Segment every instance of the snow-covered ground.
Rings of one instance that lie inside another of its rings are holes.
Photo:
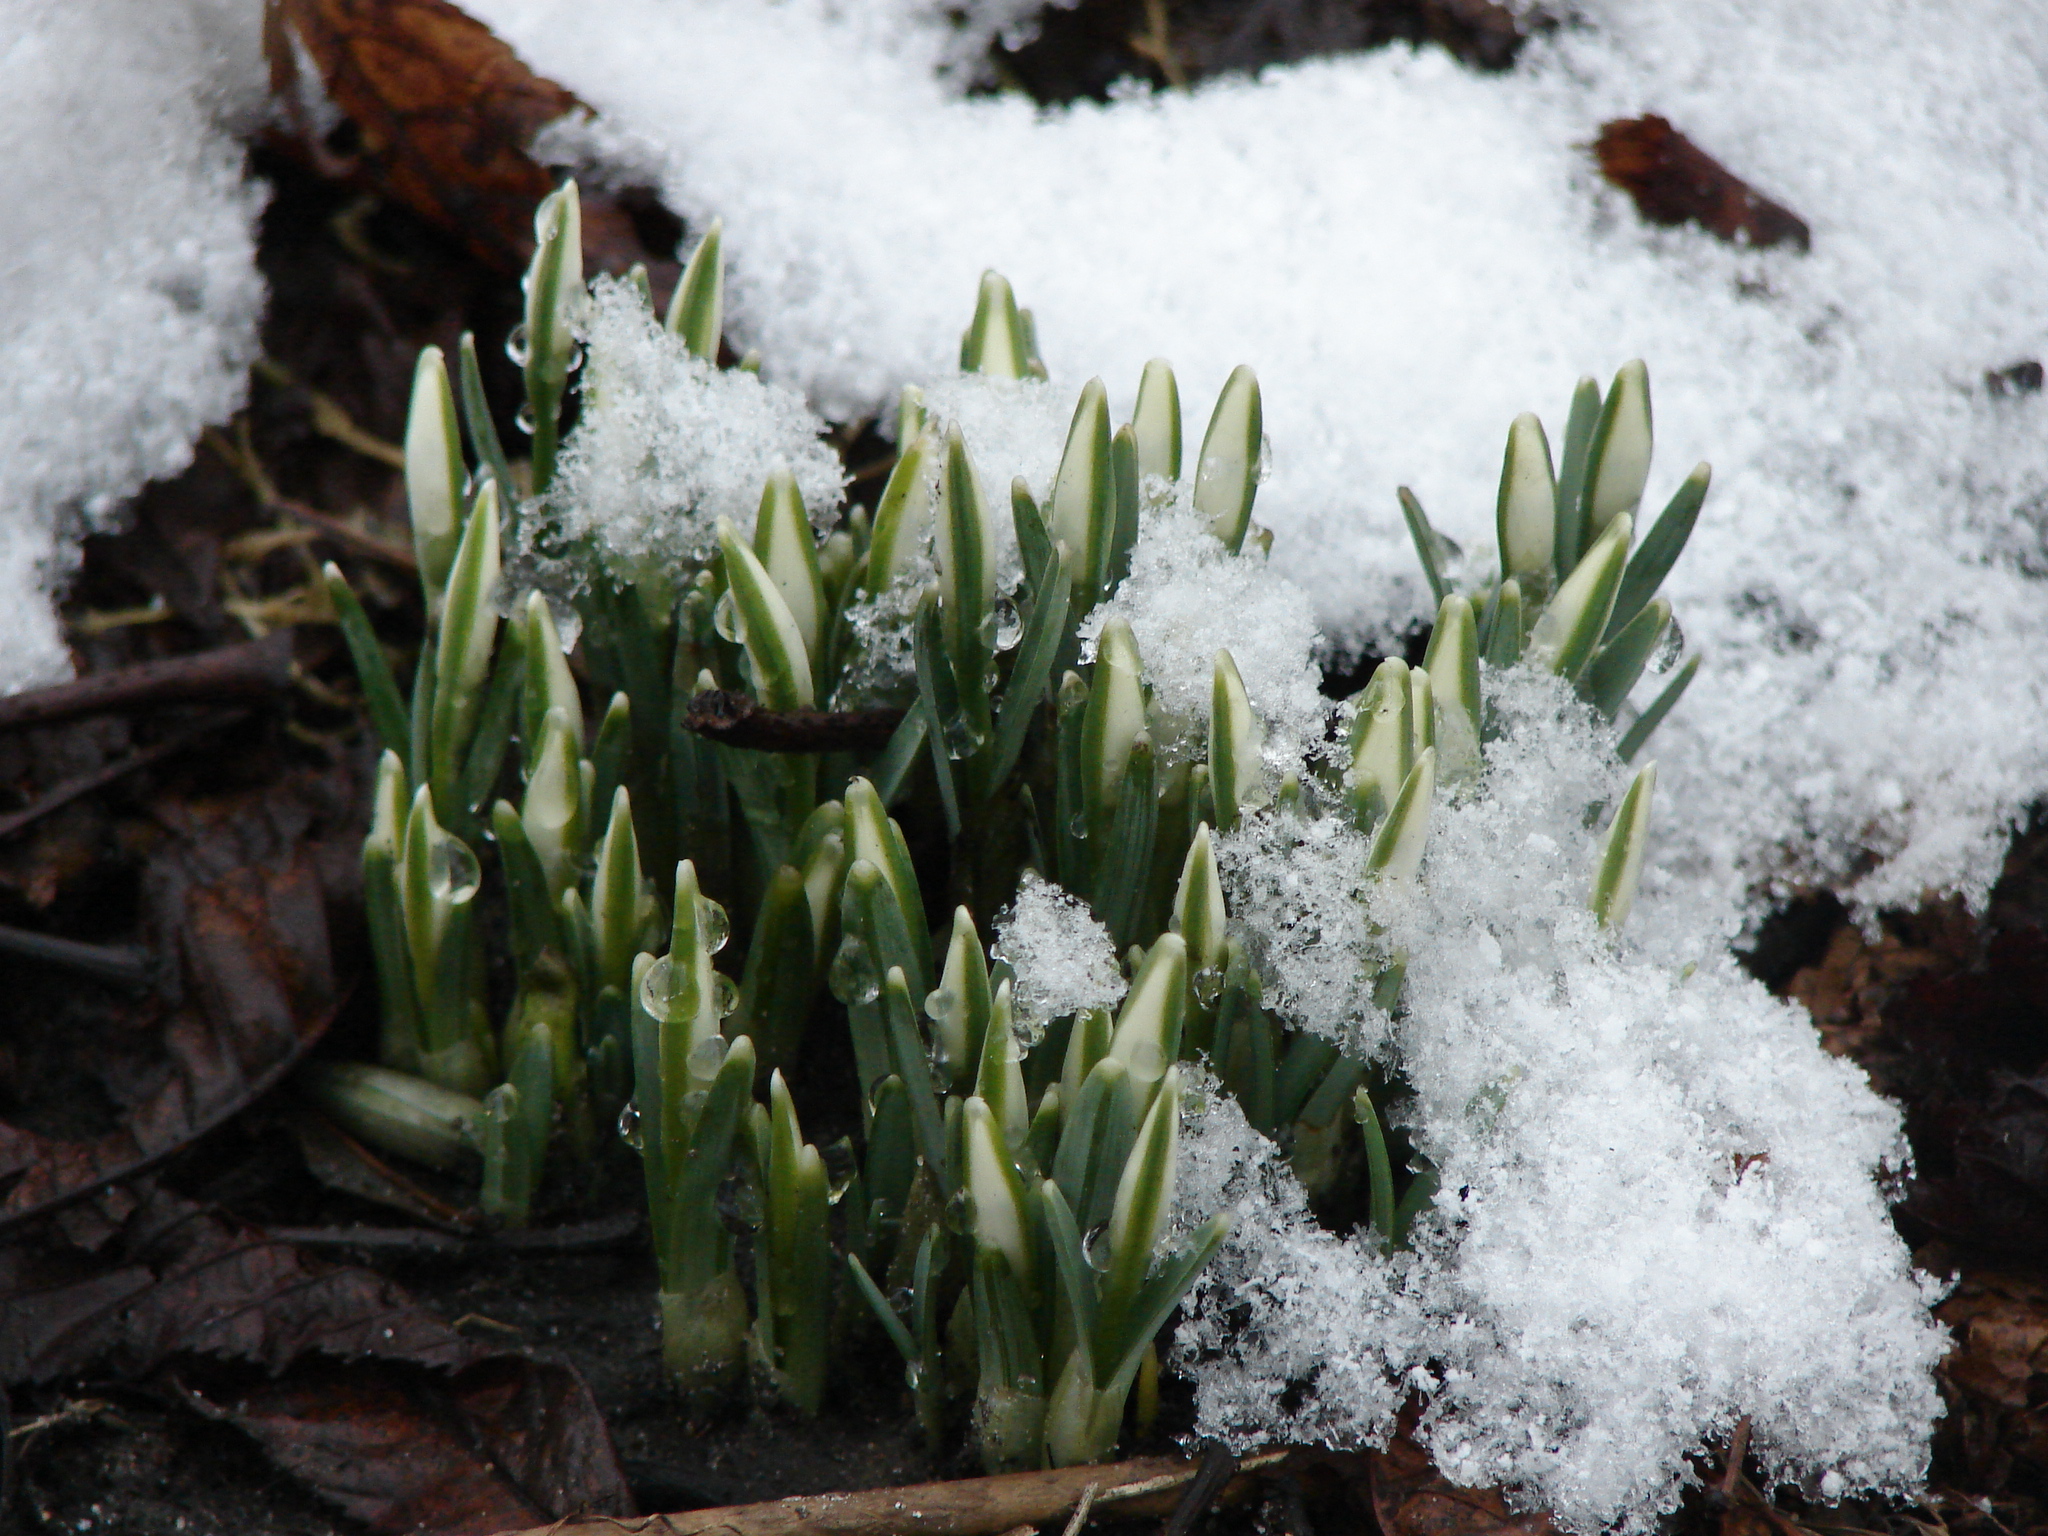
[[[253,8],[238,0],[0,0],[0,317],[0,609],[0,691],[68,677],[70,667],[47,592],[70,574],[81,528],[108,526],[122,503],[148,480],[183,469],[204,426],[225,419],[242,401],[264,295],[254,264],[254,226],[265,192],[245,180],[237,128],[254,121],[266,94]]]

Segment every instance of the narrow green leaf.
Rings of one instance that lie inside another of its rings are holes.
[[[1580,682],[1580,692],[1609,722],[1613,721],[1663,638],[1672,618],[1669,600],[1656,597],[1598,651]]]
[[[1701,657],[1697,654],[1686,659],[1668,684],[1628,729],[1617,744],[1617,753],[1623,762],[1630,762],[1682,696],[1699,668]]]
[[[1019,759],[1047,694],[1055,661],[1071,630],[1071,590],[1062,561],[1044,571],[1044,580],[1035,583],[1031,605],[997,711],[993,744],[986,766],[986,783],[991,793],[1008,779]]]
[[[323,568],[323,579],[357,675],[367,709],[383,750],[397,753],[403,763],[408,761],[412,745],[411,719],[398,691],[394,674],[361,605],[338,566],[329,561]]]
[[[784,464],[778,464],[766,480],[758,510],[752,546],[793,619],[807,658],[821,657],[827,602],[814,534],[792,471]]]
[[[1605,637],[1611,640],[1644,609],[1682,553],[1707,495],[1711,477],[1711,467],[1702,461],[1682,483],[1627,563]]]
[[[1557,471],[1555,570],[1561,574],[1574,569],[1590,542],[1582,504],[1588,448],[1601,411],[1602,395],[1595,378],[1581,377],[1575,386],[1569,409],[1563,451]]]
[[[515,482],[485,394],[473,333],[464,332],[459,343],[459,372],[463,421],[471,452],[480,467],[479,473],[487,474],[498,484],[503,504],[510,510],[515,501]]]
[[[1375,834],[1367,857],[1367,870],[1383,879],[1412,879],[1419,867],[1426,845],[1436,779],[1436,754],[1432,748],[1419,755],[1385,818]]]
[[[1244,813],[1265,800],[1260,753],[1260,727],[1234,660],[1227,650],[1218,650],[1214,659],[1208,741],[1210,785],[1219,831],[1234,831]]]
[[[1397,497],[1433,599],[1438,604],[1452,591],[1442,570],[1447,558],[1447,543],[1432,527],[1417,497],[1406,487],[1398,487]]]
[[[1136,435],[1130,425],[1117,429],[1111,444],[1111,464],[1114,501],[1114,519],[1103,583],[1104,593],[1112,592],[1129,574],[1131,554],[1138,537],[1143,478]]]
[[[1636,513],[1647,479],[1653,447],[1650,395],[1646,368],[1641,360],[1631,360],[1618,371],[1607,394],[1587,448],[1585,483],[1581,498],[1585,519],[1583,538],[1596,541],[1616,516]]]
[[[1480,765],[1480,734],[1483,723],[1477,627],[1469,600],[1454,593],[1441,603],[1422,666],[1431,680],[1436,713],[1436,742],[1445,781],[1456,782],[1473,775]]]

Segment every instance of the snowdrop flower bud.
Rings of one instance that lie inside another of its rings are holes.
[[[523,630],[525,672],[524,687],[524,709],[530,751],[537,751],[544,720],[551,710],[560,712],[576,751],[581,754],[585,741],[581,702],[551,610],[539,591],[529,593],[519,614]]]
[[[1096,661],[1083,723],[1082,768],[1085,779],[1084,792],[1091,811],[1098,814],[1114,806],[1119,796],[1134,741],[1147,722],[1142,682],[1142,664],[1131,626],[1119,615],[1105,623],[1098,641]]]
[[[1640,359],[1627,362],[1617,373],[1605,401],[1589,447],[1586,495],[1587,536],[1598,537],[1618,515],[1633,513],[1640,502],[1649,471],[1653,445],[1650,397],[1646,366]]]
[[[994,1111],[979,1095],[966,1100],[962,1116],[967,1165],[967,1184],[973,1204],[975,1237],[979,1243],[1003,1253],[1018,1281],[1028,1286],[1033,1275],[1022,1191]]]
[[[1469,601],[1460,594],[1449,594],[1441,603],[1423,666],[1430,679],[1435,702],[1435,740],[1444,777],[1452,781],[1471,776],[1480,767],[1480,732],[1482,716],[1476,619]]]
[[[1138,468],[1142,478],[1160,477],[1171,484],[1179,479],[1182,455],[1182,413],[1175,374],[1167,360],[1156,358],[1146,363],[1141,377],[1132,422],[1138,449]]]
[[[1548,442],[1539,419],[1530,412],[1517,417],[1509,430],[1497,503],[1497,528],[1502,578],[1515,577],[1529,590],[1548,590],[1553,565],[1556,531],[1556,484]]]
[[[1242,813],[1265,803],[1267,796],[1261,780],[1260,725],[1230,651],[1219,649],[1214,658],[1208,745],[1211,789],[1220,830],[1233,831]]]
[[[1184,864],[1174,906],[1174,926],[1187,947],[1188,960],[1198,971],[1217,968],[1223,963],[1226,915],[1223,893],[1209,826],[1205,822],[1199,826]]]
[[[520,819],[546,880],[550,905],[555,905],[574,880],[584,850],[585,832],[583,824],[580,763],[577,746],[563,711],[555,708],[546,714],[535,764],[528,779]]]
[[[437,766],[457,762],[468,747],[495,650],[498,625],[496,595],[501,575],[501,553],[498,488],[488,479],[479,490],[460,541],[446,590],[436,653],[436,682],[433,711],[434,756]]]
[[[1110,426],[1105,387],[1099,378],[1089,380],[1080,394],[1050,498],[1048,530],[1054,540],[1064,542],[1072,555],[1071,580],[1086,605],[1099,595],[1106,572],[1115,512],[1110,456]]]
[[[681,339],[692,356],[715,365],[722,332],[724,297],[724,265],[722,257],[722,219],[714,219],[692,254],[678,282],[664,323],[667,330]]]
[[[786,464],[778,463],[767,479],[758,509],[753,548],[792,616],[807,657],[819,656],[826,602],[815,538],[793,475]]]
[[[1185,1013],[1188,961],[1187,945],[1182,936],[1168,932],[1154,944],[1135,980],[1120,1012],[1109,1055],[1122,1062],[1142,1089],[1160,1080],[1178,1055]]]
[[[1239,365],[1226,382],[1205,435],[1197,468],[1193,495],[1194,509],[1207,520],[1210,532],[1235,554],[1244,542],[1256,493],[1263,447],[1261,394],[1255,374],[1248,366]]]
[[[1589,904],[1603,928],[1618,933],[1629,916],[1638,889],[1648,833],[1650,812],[1655,788],[1657,764],[1651,760],[1637,773],[1621,802],[1604,837]]]
[[[1409,719],[1411,696],[1407,664],[1396,657],[1381,662],[1358,702],[1351,729],[1351,763],[1347,786],[1354,821],[1362,831],[1371,828],[1386,815],[1413,766],[1414,741]]]
[[[1628,512],[1617,513],[1593,546],[1564,581],[1535,624],[1529,636],[1528,650],[1536,662],[1574,682],[1588,665],[1607,624],[1621,580],[1633,531],[1633,519]]]
[[[808,709],[814,706],[815,696],[810,657],[797,622],[773,578],[728,518],[720,517],[717,529],[730,596],[742,627],[743,641],[752,670],[756,696],[766,708],[779,710]]]
[[[1141,1280],[1170,1213],[1175,1185],[1182,1071],[1176,1066],[1166,1072],[1126,1162],[1114,1201],[1108,1234],[1112,1261],[1112,1287],[1127,1273]]]
[[[455,557],[465,474],[454,401],[442,351],[432,345],[423,349],[416,366],[404,444],[404,470],[411,524],[421,580],[430,610],[439,602]]]

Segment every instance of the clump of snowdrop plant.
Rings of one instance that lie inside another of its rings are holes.
[[[1172,368],[1148,364],[1121,425],[1099,380],[1063,403],[1007,283],[985,277],[955,377],[902,393],[896,463],[873,511],[843,511],[807,409],[752,370],[718,368],[724,270],[714,225],[661,318],[640,279],[581,281],[573,183],[543,204],[521,335],[531,460],[514,468],[491,426],[472,352],[422,355],[405,451],[430,633],[407,701],[339,573],[328,580],[384,751],[363,864],[385,1019],[382,1066],[332,1069],[317,1090],[351,1126],[415,1157],[481,1166],[484,1210],[505,1225],[528,1221],[544,1176],[597,1164],[614,1122],[645,1173],[665,1364],[694,1415],[753,1391],[814,1414],[849,1349],[895,1348],[917,1416],[936,1448],[966,1423],[991,1469],[1094,1460],[1155,1403],[1160,1330],[1186,1308],[1175,1357],[1194,1374],[1204,1430],[1231,1438],[1381,1439],[1407,1390],[1425,1397],[1424,1433],[1446,1471],[1546,1499],[1573,1526],[1639,1525],[1671,1498],[1699,1441],[1751,1412],[1777,1465],[1830,1493],[1910,1481],[1928,1335],[1903,1265],[1866,1232],[1895,1119],[1836,1075],[1829,1090],[1858,1134],[1800,1160],[1768,1115],[1676,1082],[1656,1106],[1694,1128],[1708,1190],[1748,1201],[1754,1233],[1789,1242],[1748,1172],[1777,1157],[1803,1198],[1849,1200],[1872,1314],[1888,1319],[1893,1419],[1865,1421],[1867,1452],[1782,1428],[1726,1383],[1600,1467],[1573,1432],[1601,1416],[1582,1396],[1627,1330],[1513,1307],[1484,1266],[1531,1261],[1472,1200],[1510,1166],[1530,1191],[1528,1125],[1569,1165],[1579,1108],[1541,1030],[1486,1032],[1485,1008],[1585,1018],[1584,1081],[1625,1082],[1647,1029],[1681,1057],[1704,1049],[1670,1021],[1741,993],[1722,968],[1635,960],[1626,930],[1644,880],[1656,765],[1625,769],[1694,675],[1692,657],[1640,707],[1631,698],[1680,648],[1662,584],[1705,499],[1702,465],[1639,542],[1634,523],[1651,464],[1647,376],[1632,362],[1606,391],[1581,381],[1557,465],[1534,416],[1511,427],[1496,513],[1497,559],[1464,559],[1405,490],[1401,500],[1439,610],[1422,663],[1386,659],[1335,716],[1316,690],[1314,621],[1252,520],[1265,438],[1252,371],[1231,374],[1192,453]],[[843,1049],[859,1092],[835,1107],[804,1096],[806,1060]],[[503,907],[510,965],[483,952],[479,902]],[[1811,1072],[1780,1021],[1741,1026]],[[1534,1004],[1500,981],[1518,964],[1547,974]],[[1883,1372],[1862,1360],[1828,1389],[1853,1398]],[[1363,1218],[1351,1234],[1320,1228],[1309,1202]],[[1673,1346],[1649,1370],[1714,1370]]]

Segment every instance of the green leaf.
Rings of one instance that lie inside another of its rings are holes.
[[[1450,558],[1450,547],[1447,541],[1433,529],[1417,497],[1406,486],[1397,488],[1397,497],[1433,599],[1438,604],[1452,591],[1443,571]]]
[[[1140,733],[1132,742],[1115,806],[1094,850],[1095,874],[1090,890],[1091,905],[1121,948],[1137,941],[1144,918],[1158,822],[1153,748],[1148,734]]]
[[[958,427],[948,429],[945,462],[935,514],[942,632],[960,699],[960,713],[971,734],[985,735],[988,727],[987,667],[993,655],[991,622],[996,594],[994,541],[991,518],[974,466]]]
[[[1080,1352],[1092,1379],[1094,1368],[1092,1342],[1098,1327],[1098,1301],[1096,1277],[1087,1260],[1074,1216],[1057,1182],[1045,1180],[1040,1187],[1046,1224],[1061,1284],[1061,1294],[1066,1301],[1076,1350]]]
[[[540,201],[535,214],[536,249],[526,279],[526,340],[525,380],[533,421],[532,483],[536,494],[546,490],[553,476],[560,407],[576,342],[572,328],[572,311],[583,299],[580,203],[576,184],[572,179]]]
[[[1627,563],[1605,637],[1611,640],[1644,609],[1683,551],[1707,495],[1711,477],[1711,467],[1702,461],[1682,483]]]
[[[323,579],[358,678],[368,712],[383,749],[397,754],[409,773],[412,730],[409,714],[400,696],[392,669],[361,605],[338,566],[329,561],[323,568]]]
[[[1138,537],[1142,476],[1136,432],[1128,425],[1117,429],[1111,444],[1111,463],[1115,513],[1103,583],[1104,593],[1112,591],[1128,577],[1131,554]]]
[[[931,1075],[925,1043],[918,1029],[909,988],[902,967],[891,967],[883,983],[883,1008],[891,1066],[904,1083],[919,1150],[943,1197],[949,1200],[958,1184],[943,1123],[938,1097]]]
[[[1391,1246],[1394,1227],[1394,1200],[1391,1162],[1382,1125],[1368,1089],[1360,1086],[1353,1097],[1354,1113],[1361,1130],[1367,1156],[1369,1191],[1368,1209],[1370,1226],[1378,1234],[1383,1251]]]
[[[1683,663],[1668,684],[1628,729],[1617,744],[1617,754],[1623,762],[1630,762],[1682,696],[1700,667],[1700,655],[1694,654]]]
[[[821,657],[827,603],[814,534],[793,475],[786,465],[778,465],[766,479],[757,514],[752,547],[787,607],[801,639],[805,656],[814,661]]]
[[[1586,528],[1583,500],[1587,454],[1594,428],[1601,414],[1602,398],[1596,379],[1581,376],[1575,387],[1569,410],[1562,457],[1558,466],[1555,567],[1558,573],[1570,572],[1578,563],[1590,541]]]
[[[1071,630],[1071,589],[1062,563],[1040,568],[1043,579],[1034,581],[1031,605],[1013,661],[1011,672],[997,709],[993,745],[986,763],[986,784],[991,794],[1007,780],[1019,759],[1047,693],[1055,660]]]
[[[931,459],[935,446],[933,439],[920,431],[899,439],[899,454],[876,509],[863,582],[864,591],[876,594],[886,589],[922,551],[931,532],[934,493]]]
[[[747,949],[733,1032],[753,1036],[764,1062],[772,1068],[793,1064],[802,1044],[812,1005],[816,975],[812,914],[801,870],[783,864],[769,880]]]
[[[1367,858],[1367,871],[1381,878],[1393,880],[1410,879],[1417,873],[1426,844],[1436,778],[1436,756],[1434,748],[1425,750],[1416,760],[1387,815],[1375,833]]]
[[[1523,653],[1525,636],[1522,593],[1518,582],[1511,578],[1500,585],[1489,602],[1489,623],[1484,648],[1484,659],[1489,667],[1506,668],[1518,663]]]
[[[870,767],[871,779],[885,804],[892,806],[898,802],[907,788],[919,753],[924,750],[929,729],[927,712],[920,706],[914,706],[907,713],[881,754]]]
[[[847,1260],[857,1288],[871,1311],[907,1365],[917,1368],[921,1363],[919,1347],[878,1287],[857,1255],[848,1253]]]
[[[481,706],[481,698],[494,653],[498,624],[495,604],[501,564],[497,491],[493,482],[486,482],[476,499],[461,538],[445,598],[436,647],[429,767],[438,802],[446,814],[455,814],[459,795],[458,771],[466,758]]]
[[[1442,600],[1422,666],[1430,680],[1436,713],[1435,741],[1446,782],[1457,782],[1476,773],[1480,765],[1480,736],[1484,717],[1480,683],[1477,628],[1470,601],[1456,593]]]
[[[1580,682],[1580,692],[1609,722],[1613,721],[1666,633],[1671,619],[1670,603],[1660,596],[1639,612],[1634,620],[1618,632],[1599,650]]]
[[[459,371],[463,420],[472,454],[480,466],[480,473],[487,473],[499,487],[501,499],[508,510],[514,505],[515,482],[492,416],[482,380],[473,333],[464,332],[459,343]]]

